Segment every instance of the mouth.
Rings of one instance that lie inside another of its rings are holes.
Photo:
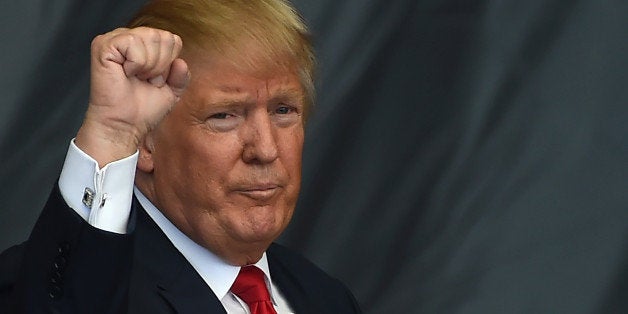
[[[258,201],[264,201],[269,200],[279,193],[281,186],[274,184],[265,184],[253,186],[243,187],[236,190],[237,193]]]

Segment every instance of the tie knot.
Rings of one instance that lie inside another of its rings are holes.
[[[246,266],[242,267],[234,283],[231,288],[231,291],[249,305],[258,302],[270,301],[270,296],[265,281],[263,271],[254,266]]]

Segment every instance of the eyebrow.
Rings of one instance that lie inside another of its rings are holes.
[[[238,87],[226,86],[218,86],[218,91],[227,95],[219,95],[215,101],[208,101],[205,103],[214,106],[218,106],[227,107],[240,104],[244,104],[252,102],[254,98],[246,93],[244,93],[242,89]]]
[[[242,91],[243,90],[239,87],[235,86],[230,86],[222,85],[218,87],[218,89],[219,91],[229,93],[241,93]]]
[[[283,99],[304,101],[305,97],[305,95],[300,89],[292,88],[287,88],[285,89],[280,89],[276,91],[274,95],[269,99],[272,101],[281,100]]]
[[[248,94],[244,93],[240,87],[226,86],[221,86],[217,88],[221,92],[227,93],[231,99],[221,100],[214,102],[209,102],[209,104],[220,106],[228,106],[238,104],[243,104],[253,102],[255,97],[251,97]],[[274,91],[273,95],[268,100],[273,101],[285,99],[293,99],[301,101],[305,99],[305,94],[299,88],[289,87],[287,88],[280,88]]]
[[[235,107],[246,105],[250,104],[251,102],[246,99],[230,99],[228,100],[221,100],[213,102],[207,102],[206,105],[208,105],[216,109],[229,109]]]

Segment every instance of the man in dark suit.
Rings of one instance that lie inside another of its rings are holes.
[[[296,203],[300,184],[301,159],[305,120],[314,97],[312,78],[314,59],[306,28],[290,4],[280,0],[161,0],[148,3],[127,28],[121,28],[93,39],[90,100],[83,124],[71,144],[58,184],[54,189],[27,243],[7,250],[0,259],[4,274],[0,281],[1,305],[14,312],[41,313],[355,313],[361,312],[349,290],[300,256],[273,242],[287,226]]]

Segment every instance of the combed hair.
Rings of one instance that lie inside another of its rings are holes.
[[[178,35],[182,38],[184,45],[182,54],[196,52],[216,54],[229,60],[236,66],[254,70],[264,70],[272,66],[278,66],[290,69],[296,67],[306,97],[305,117],[313,105],[315,94],[313,82],[314,78],[315,58],[308,29],[296,11],[287,1],[281,0],[155,0],[146,4],[128,24],[131,28],[143,26],[166,30]],[[289,64],[280,64],[281,60],[288,60]]]

